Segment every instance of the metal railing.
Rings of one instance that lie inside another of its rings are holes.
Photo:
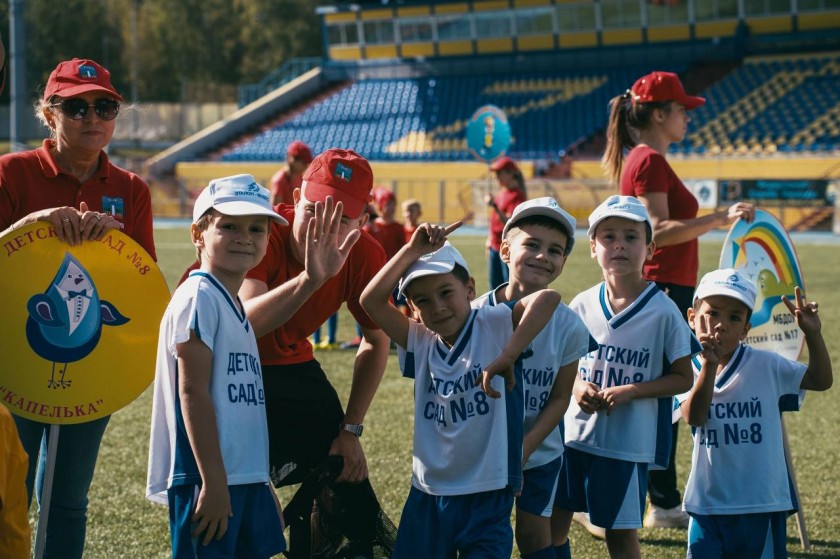
[[[312,69],[322,65],[323,61],[322,57],[305,57],[303,58],[293,58],[288,60],[257,83],[240,86],[238,89],[238,103],[240,108],[254,101]]]

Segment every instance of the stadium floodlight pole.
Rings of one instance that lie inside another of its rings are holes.
[[[9,5],[10,12],[9,35],[10,103],[10,152],[23,151],[26,147],[23,136],[23,128],[25,120],[27,101],[24,97],[27,88],[26,82],[25,35],[24,0],[10,0]]]
[[[131,85],[130,92],[132,105],[136,106],[138,99],[139,60],[138,59],[138,21],[140,5],[143,0],[133,0],[131,5],[130,20],[131,46]],[[139,112],[136,110],[132,110],[132,140],[135,146],[140,145],[139,122]]]

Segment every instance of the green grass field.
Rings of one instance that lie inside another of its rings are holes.
[[[149,503],[144,497],[152,390],[147,390],[140,398],[113,416],[103,442],[90,497],[86,558],[161,558],[170,556],[167,508]],[[788,524],[788,549],[792,557],[840,557],[840,482],[837,477],[840,443],[835,427],[840,423],[840,406],[835,404],[836,390],[808,395],[802,412],[788,415],[787,426],[812,547],[810,551],[802,551],[793,517]],[[373,485],[387,514],[397,524],[410,484],[411,470],[412,382],[401,378],[393,351],[386,374],[366,419],[364,443]],[[836,274],[840,260],[838,245],[802,244],[798,247],[809,297],[819,301],[824,332],[835,366],[840,362],[840,339],[832,322],[840,305]],[[171,288],[195,254],[184,229],[158,229],[156,235],[159,263]],[[568,303],[577,292],[600,281],[599,268],[589,257],[586,243],[581,242],[554,286]],[[685,557],[685,530],[640,530],[643,557],[654,558]],[[318,352],[317,356],[345,401],[349,389],[353,352]],[[481,292],[487,284],[482,237],[458,236],[452,241],[465,254]],[[574,525],[571,537],[574,557],[582,558],[607,557],[605,545]],[[679,485],[684,486],[690,462],[690,434],[683,425],[679,447],[678,465]],[[702,241],[701,246],[701,272],[716,268],[721,241]],[[351,338],[354,322],[343,309],[339,324],[340,341]],[[280,500],[288,502],[290,492],[283,491]]]

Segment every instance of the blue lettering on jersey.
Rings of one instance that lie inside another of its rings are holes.
[[[482,370],[482,366],[479,364],[473,366],[468,372],[455,380],[448,380],[432,377],[428,386],[427,393],[443,396],[448,396],[474,390],[476,387],[475,383]]]

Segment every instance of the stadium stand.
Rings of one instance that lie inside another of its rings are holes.
[[[223,161],[254,161],[273,160],[292,139],[300,139],[319,151],[334,145],[345,145],[374,160],[458,161],[471,159],[464,141],[465,127],[475,108],[490,103],[504,110],[510,122],[514,137],[510,153],[518,159],[539,159],[584,139],[606,127],[606,105],[615,92],[650,68],[625,68],[600,72],[524,73],[500,76],[447,76],[405,79],[373,79],[356,81],[281,123],[258,134],[223,154]]]
[[[176,174],[181,208],[209,177],[248,171],[264,182],[277,170],[287,144],[298,138],[318,152],[336,146],[354,149],[372,161],[378,183],[401,196],[421,199],[427,219],[444,222],[475,214],[473,225],[483,225],[483,193],[493,188],[485,162],[477,162],[466,148],[466,125],[477,108],[489,104],[503,108],[511,125],[512,142],[506,153],[521,161],[531,196],[553,195],[582,220],[612,190],[599,168],[610,98],[621,93],[638,77],[655,69],[678,72],[689,93],[705,95],[709,103],[693,112],[688,137],[673,149],[671,163],[682,178],[709,183],[723,204],[730,185],[740,184],[755,193],[773,192],[776,198],[760,200],[764,207],[776,205],[786,225],[798,228],[828,227],[840,174],[840,11],[836,0],[763,1],[641,0],[504,0],[377,0],[322,7],[325,56],[317,68],[311,60],[289,62],[252,87],[242,87],[240,110],[216,128],[186,140],[149,161],[151,174]],[[540,175],[562,152],[572,157],[571,178],[559,181]],[[806,188],[797,200],[782,194],[784,180]]]
[[[714,155],[755,154],[795,151],[832,152],[840,147],[840,52],[814,54],[747,58],[743,64],[703,93],[708,99],[707,104],[693,113],[692,131],[680,145],[673,149],[677,152],[702,154],[707,152]]]

